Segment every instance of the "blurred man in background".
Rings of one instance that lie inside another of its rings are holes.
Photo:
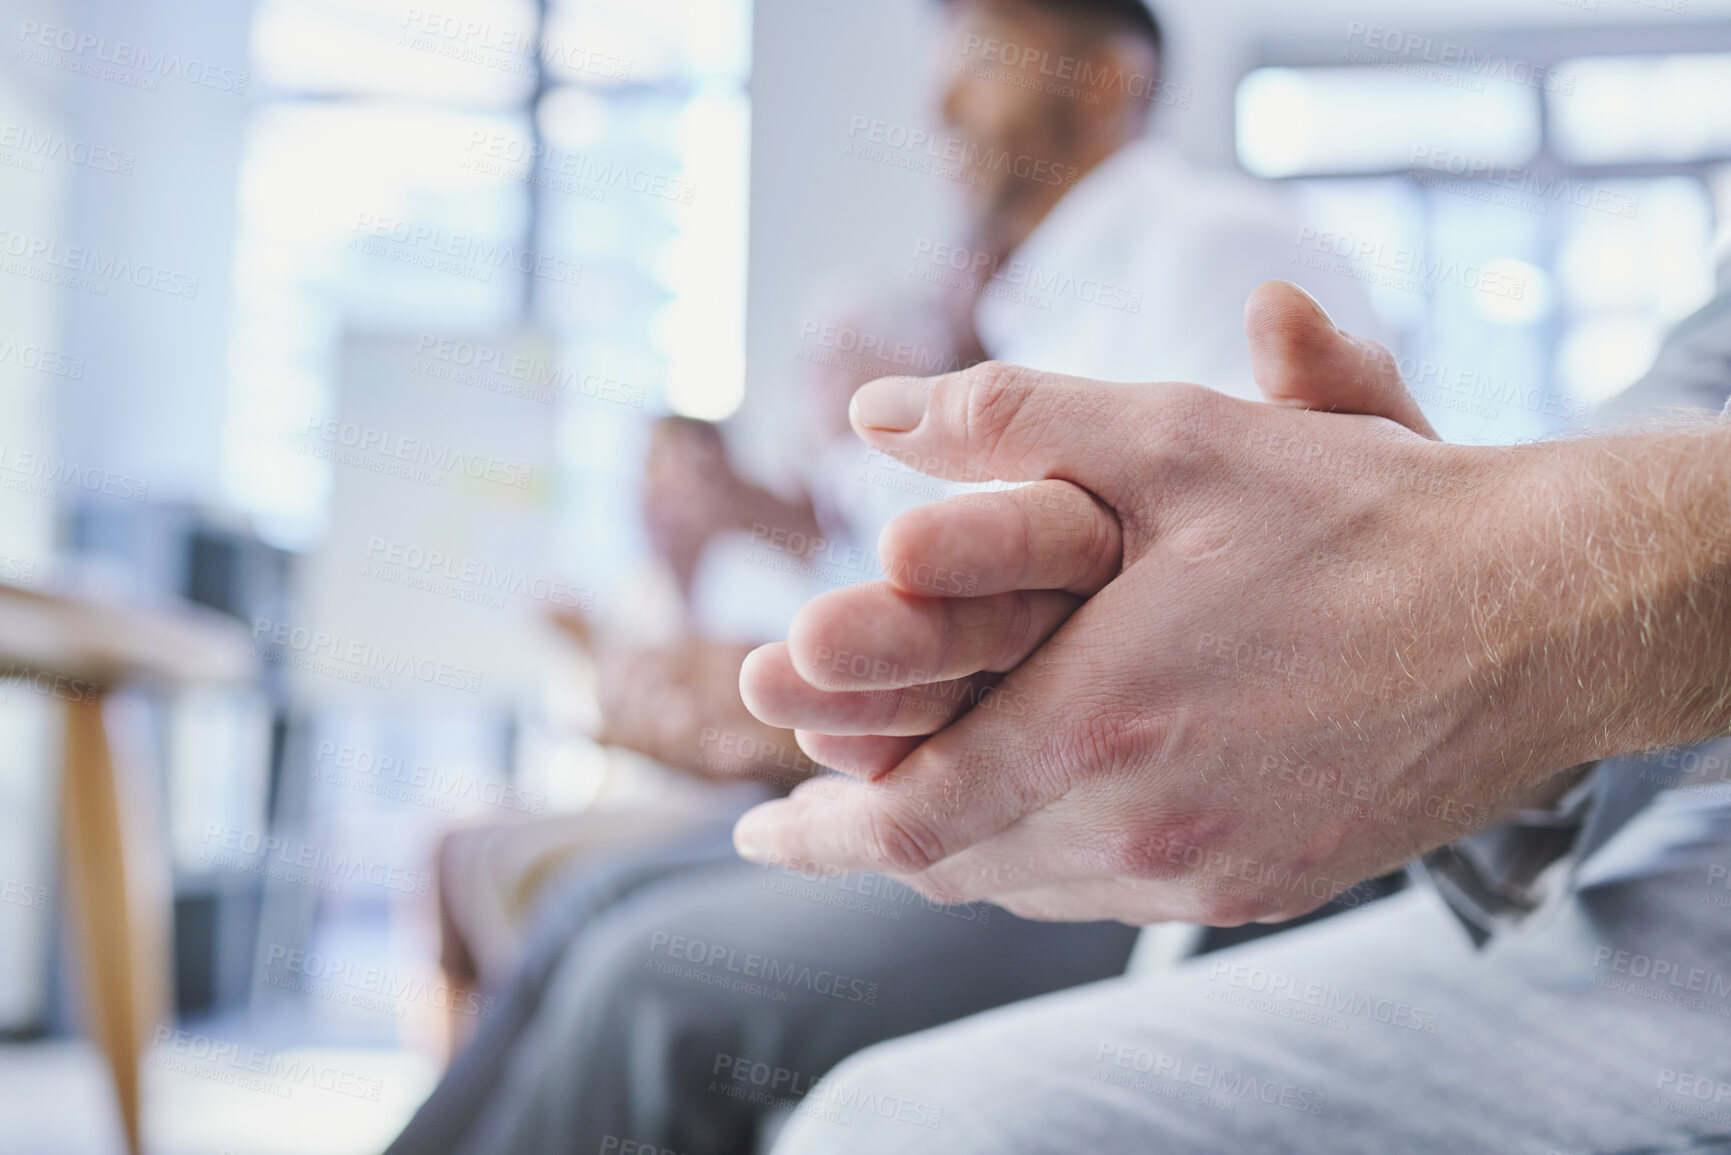
[[[1198,170],[1144,135],[1155,109],[1188,103],[1162,76],[1162,30],[1142,0],[945,0],[944,156],[966,202],[963,244],[913,243],[912,292],[866,295],[824,310],[823,323],[874,335],[879,353],[819,366],[807,399],[806,493],[782,499],[741,478],[711,429],[670,421],[657,431],[644,514],[684,597],[687,635],[665,647],[599,649],[606,737],[692,773],[764,781],[815,770],[784,731],[747,721],[736,680],[693,673],[739,671],[739,617],[769,607],[785,622],[809,588],[773,593],[764,548],[773,541],[851,542],[871,558],[879,527],[931,493],[893,460],[871,460],[845,430],[848,398],[865,379],[909,370],[890,351],[912,346],[936,372],[992,357],[1114,380],[1197,379],[1246,397],[1256,395],[1240,316],[1254,285],[1288,271],[1295,229],[1277,197],[1247,182]],[[520,970],[490,1021],[393,1148],[397,1153],[593,1151],[628,1141],[689,1154],[750,1151],[766,1117],[790,1107],[830,1067],[861,1047],[1011,1001],[1122,973],[1135,933],[1117,924],[1054,926],[1021,920],[989,907],[940,908],[883,879],[842,879],[746,866],[731,853],[731,818],[762,790],[718,796],[710,822],[677,825],[678,836],[568,872],[544,900]],[[837,574],[794,550],[792,568],[816,580],[863,581],[872,567]],[[750,1082],[756,1070],[784,1073],[767,1092]],[[1337,295],[1330,304],[1350,315],[1359,302]],[[728,761],[708,756],[730,737]]]

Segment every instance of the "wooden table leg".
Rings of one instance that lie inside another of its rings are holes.
[[[154,956],[167,947],[145,910],[150,898],[140,894],[139,870],[128,868],[153,839],[154,807],[139,804],[137,784],[121,781],[104,717],[104,699],[92,692],[66,704],[62,817],[62,842],[71,900],[71,913],[80,950],[88,1028],[109,1064],[129,1151],[141,1154],[140,1060],[148,1037],[162,1013],[159,984],[166,976],[166,960]]]

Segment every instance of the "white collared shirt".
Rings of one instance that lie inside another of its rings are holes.
[[[1363,333],[1374,327],[1362,289],[1349,278],[1312,275],[1297,266],[1299,227],[1282,194],[1243,176],[1199,168],[1163,142],[1146,137],[1122,148],[1078,182],[1001,267],[976,307],[975,320],[982,345],[993,358],[1052,372],[1120,382],[1190,381],[1246,399],[1257,399],[1243,326],[1244,306],[1253,288],[1270,279],[1295,280],[1318,297],[1341,325]]]

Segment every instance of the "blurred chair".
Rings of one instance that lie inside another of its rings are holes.
[[[113,724],[110,691],[139,682],[167,686],[248,681],[256,676],[256,660],[238,623],[211,613],[142,611],[0,584],[0,661],[34,690],[65,702],[61,816],[62,852],[84,987],[84,1008],[88,1029],[107,1061],[129,1150],[141,1152],[139,1062],[149,1036],[166,1017],[169,974],[169,870],[153,780],[137,768],[150,760],[135,736]]]

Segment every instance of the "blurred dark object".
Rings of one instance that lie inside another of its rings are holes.
[[[189,602],[235,618],[250,628],[254,620],[287,621],[295,555],[264,543],[247,528],[191,504],[144,504],[120,508],[110,501],[76,506],[69,516],[66,547],[69,585],[91,595],[145,606]],[[174,883],[174,999],[177,1014],[210,1014],[234,1007],[248,997],[262,893],[259,876],[224,872],[176,876]],[[266,663],[260,672],[275,709],[267,798],[276,798],[285,714],[281,667]]]
[[[135,603],[148,604],[185,600],[249,622],[260,617],[275,621],[286,620],[294,554],[267,545],[244,527],[230,523],[207,511],[188,504],[139,505],[121,509],[110,503],[75,506],[69,519],[66,549],[72,584],[97,595],[110,594]]]

